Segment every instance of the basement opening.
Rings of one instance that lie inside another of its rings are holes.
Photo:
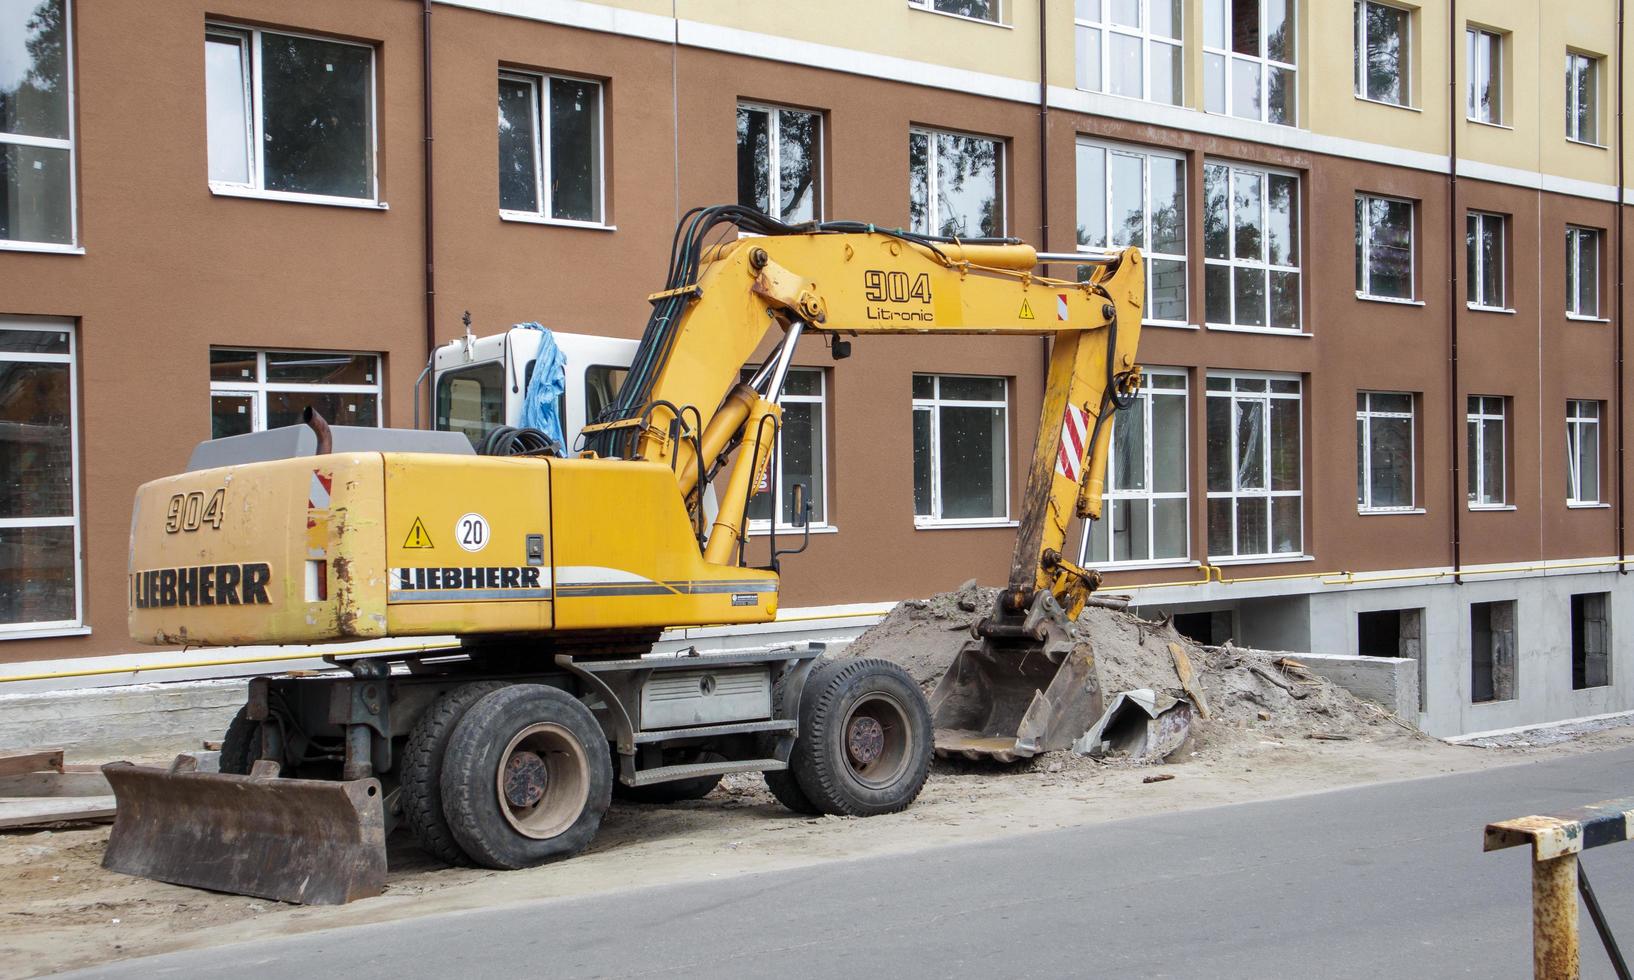
[[[1515,604],[1512,600],[1470,604],[1472,674],[1471,703],[1480,703],[1512,700],[1516,697]]]
[[[1419,711],[1426,711],[1426,687],[1425,660],[1423,654],[1423,609],[1397,609],[1359,612],[1357,617],[1358,653],[1363,656],[1406,658],[1417,661]]]
[[[1590,593],[1571,595],[1571,619],[1572,689],[1577,690],[1606,686],[1610,683],[1609,640],[1609,593]]]
[[[1233,618],[1231,609],[1223,609],[1210,611],[1177,613],[1173,617],[1173,626],[1177,632],[1196,643],[1203,645],[1217,646],[1223,644],[1233,636]]]

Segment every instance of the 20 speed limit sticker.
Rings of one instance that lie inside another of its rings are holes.
[[[475,513],[466,513],[458,519],[455,529],[455,539],[461,548],[469,552],[481,552],[486,546],[490,536],[488,521],[482,515]]]

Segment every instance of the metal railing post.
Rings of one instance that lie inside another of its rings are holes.
[[[1574,852],[1560,857],[1534,861],[1532,879],[1534,977],[1538,980],[1578,980],[1580,973],[1577,886],[1578,857]]]

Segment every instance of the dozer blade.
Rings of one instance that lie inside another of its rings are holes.
[[[1070,747],[1102,714],[1102,699],[1095,679],[1093,654],[1087,641],[1074,641],[1047,592],[1028,614],[1026,622],[1005,637],[989,636],[965,643],[929,698],[938,754],[1009,761]]]
[[[101,767],[116,797],[117,812],[102,864],[109,870],[188,886],[300,904],[340,904],[382,893],[386,868],[385,833],[380,783],[376,780],[332,781],[276,778],[277,764],[260,762],[254,775],[191,772],[192,759],[183,755],[169,770],[120,762]]]

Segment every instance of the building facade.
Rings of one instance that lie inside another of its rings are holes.
[[[1372,0],[834,0],[821,4],[694,0],[234,0],[109,4],[85,0],[0,0],[0,468],[0,662],[76,661],[127,653],[125,555],[134,488],[182,467],[198,439],[291,423],[308,402],[347,424],[414,425],[417,377],[434,342],[530,320],[574,332],[637,336],[678,216],[694,205],[741,200],[793,221],[847,218],[944,234],[1017,236],[1055,253],[1140,244],[1150,261],[1142,399],[1118,420],[1105,514],[1081,546],[1110,583],[1201,639],[1315,652],[1411,656],[1419,661],[1425,728],[1446,734],[1633,709],[1634,590],[1626,577],[1622,238],[1626,189],[1618,1],[1385,3]],[[845,362],[810,343],[792,380],[782,472],[811,485],[817,520],[808,552],[785,567],[785,607],[882,602],[1004,575],[1048,349],[1011,338],[863,338]]]

